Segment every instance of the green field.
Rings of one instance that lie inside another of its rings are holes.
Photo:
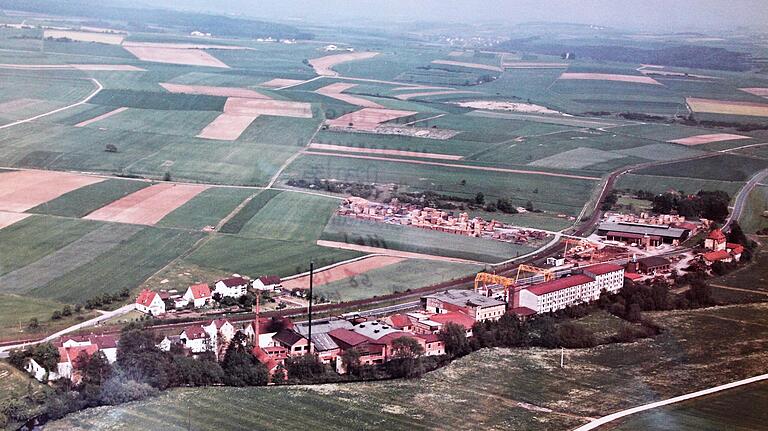
[[[765,424],[768,420],[768,383],[762,382],[729,390],[715,394],[633,415],[626,419],[615,429],[623,431],[635,431],[653,429],[662,431],[684,431],[753,430]]]
[[[281,191],[272,189],[267,189],[259,192],[257,191],[254,197],[250,200],[228,221],[221,227],[220,231],[224,233],[236,234],[240,232],[244,225],[250,220],[273,198],[281,193]]]
[[[243,188],[227,188],[218,187],[205,190],[160,220],[157,226],[183,228],[198,230],[208,226],[215,226],[247,198],[259,190]]]
[[[768,304],[685,311],[652,313],[652,319],[668,329],[658,337],[627,344],[619,344],[566,351],[564,368],[559,368],[560,350],[489,349],[476,352],[420,379],[370,383],[294,387],[181,389],[168,392],[155,399],[114,407],[87,410],[50,425],[49,430],[98,429],[120,430],[135,427],[153,427],[171,430],[186,429],[188,421],[196,428],[251,429],[305,429],[312,426],[340,429],[380,429],[384,422],[388,429],[518,429],[535,430],[572,429],[594,418],[631,407],[748,377],[764,372]],[[751,430],[763,426],[758,415],[752,423],[746,416],[741,419]],[[216,410],[213,406],[226,399],[238,399],[237,405],[226,404]],[[722,421],[718,414],[712,414],[712,421]]]
[[[401,292],[418,287],[435,284],[468,275],[483,270],[481,266],[411,259],[369,271],[363,274],[350,277],[319,286],[315,286],[316,295],[322,295],[333,301],[347,301],[367,298]]]
[[[151,182],[121,180],[117,179],[108,179],[101,182],[83,187],[63,195],[51,201],[38,205],[27,212],[68,217],[82,217],[93,211],[121,198],[151,185]]]
[[[648,175],[628,174],[620,177],[615,186],[616,189],[645,190],[655,193],[663,193],[670,190],[679,191],[683,191],[687,193],[695,193],[701,190],[708,191],[715,191],[720,190],[728,192],[733,197],[744,184],[740,182],[723,181],[670,176],[658,176]]]
[[[754,188],[749,195],[741,217],[739,223],[743,230],[748,233],[753,233],[763,229],[768,228],[768,202],[768,187],[764,186],[759,186]]]
[[[210,111],[147,109],[140,109],[133,107],[124,111],[101,120],[91,123],[88,127],[102,129],[131,131],[160,134],[166,134],[192,137],[197,135],[222,112]]]
[[[636,171],[638,174],[664,176],[695,178],[726,181],[745,181],[756,172],[768,167],[768,161],[749,157],[729,155],[719,155],[713,157],[667,164],[648,168]]]
[[[333,198],[293,192],[284,192],[277,195],[264,205],[242,228],[239,232],[241,236],[267,239],[312,242],[320,238],[324,228],[333,213],[339,207],[339,200]]]
[[[451,257],[482,262],[494,263],[506,260],[529,253],[536,248],[532,245],[520,245],[499,241],[463,236],[417,228],[356,219],[348,217],[334,216],[328,224],[321,239],[332,241],[425,254]]]
[[[363,255],[357,252],[321,247],[313,243],[246,238],[227,235],[220,235],[211,240],[187,257],[184,261],[200,267],[247,275],[254,277],[271,274],[279,275],[283,277],[308,271],[310,259],[315,262],[316,267],[321,267]]]

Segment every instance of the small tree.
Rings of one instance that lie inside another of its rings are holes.
[[[70,316],[72,313],[71,307],[69,305],[65,305],[62,310],[62,315],[65,316]]]
[[[485,197],[483,193],[482,192],[478,192],[475,197],[475,203],[479,205],[483,205],[485,201]]]
[[[39,329],[39,322],[37,318],[31,318],[29,322],[28,323],[27,328],[31,330],[35,330]]]
[[[51,318],[51,320],[59,320],[62,318],[62,314],[61,311],[57,310],[56,310],[52,313]]]
[[[357,349],[351,348],[344,351],[341,356],[343,366],[347,373],[354,376],[358,376],[360,369],[360,353]]]
[[[105,149],[106,152],[115,153],[119,152],[118,151],[117,147],[113,144],[106,144]]]
[[[414,338],[405,336],[396,339],[392,341],[393,353],[393,359],[389,364],[390,370],[392,374],[398,377],[417,377],[423,374],[424,369],[420,358],[424,353],[424,349]]]
[[[470,352],[470,346],[466,336],[466,330],[460,325],[453,323],[448,323],[442,327],[442,328],[438,334],[439,337],[444,344],[446,353],[451,356],[454,357],[462,356]]]

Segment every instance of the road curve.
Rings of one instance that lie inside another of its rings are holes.
[[[734,220],[739,221],[747,201],[749,195],[759,183],[763,181],[768,175],[768,169],[763,170],[758,172],[751,177],[745,185],[741,188],[736,197],[733,208],[723,226],[723,230],[728,230],[729,226]]]

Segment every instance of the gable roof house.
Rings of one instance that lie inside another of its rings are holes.
[[[190,303],[192,303],[194,308],[200,308],[210,303],[212,299],[212,293],[208,284],[197,284],[189,286],[183,297],[184,299]]]
[[[193,353],[201,353],[211,351],[214,349],[214,341],[208,333],[202,326],[196,325],[191,325],[184,328],[179,337],[182,344]]]
[[[299,356],[310,352],[310,343],[305,337],[290,329],[284,328],[275,334],[272,338],[274,342],[288,350],[290,356]]]
[[[272,290],[281,287],[281,278],[276,275],[264,275],[253,281],[252,286],[256,289],[261,291]]]
[[[229,297],[238,298],[246,294],[250,282],[246,279],[242,277],[233,277],[217,281],[214,286],[214,293],[218,293],[223,297]]]
[[[148,314],[155,316],[164,314],[166,311],[165,302],[159,293],[146,289],[141,291],[136,300],[136,310]]]

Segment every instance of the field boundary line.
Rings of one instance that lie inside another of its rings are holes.
[[[87,78],[92,82],[96,84],[97,88],[84,99],[80,101],[48,112],[31,117],[26,119],[20,120],[4,125],[0,126],[0,130],[21,124],[31,122],[38,119],[61,112],[63,111],[86,103],[98,94],[103,88],[100,82],[94,78]]]
[[[749,384],[759,382],[764,380],[768,380],[768,374],[764,374],[706,389],[660,401],[628,409],[599,418],[587,424],[574,429],[573,431],[587,431],[592,430],[616,420],[633,414],[663,406],[669,405],[719,392]]]
[[[314,133],[310,137],[306,144],[299,150],[285,161],[271,178],[269,182],[265,188],[270,190],[279,177],[283,172],[297,157],[301,155],[304,150],[312,143],[324,124],[324,121],[322,121],[317,127]]]
[[[324,247],[356,251],[366,253],[377,254],[386,256],[399,257],[409,259],[414,259],[431,260],[455,263],[484,266],[490,265],[490,263],[465,259],[435,255],[420,253],[403,251],[391,249],[386,249],[378,247],[360,245],[342,242],[323,240],[317,240],[316,245]]]
[[[487,166],[453,164],[409,159],[402,159],[386,157],[376,157],[348,154],[330,153],[311,151],[304,151],[303,153],[309,155],[328,156],[332,157],[353,158],[382,161],[387,162],[395,162],[411,164],[420,164],[463,169],[486,171],[516,174],[550,176],[592,181],[598,181],[602,178],[569,174],[564,174],[552,172],[491,167]]]
[[[384,254],[378,253],[371,253],[359,257],[353,258],[347,260],[334,263],[320,268],[314,269],[315,274],[341,266],[346,264],[353,263],[374,257],[396,257]],[[281,279],[283,281],[288,281],[306,276],[310,274],[310,270],[302,273],[292,275]]]

